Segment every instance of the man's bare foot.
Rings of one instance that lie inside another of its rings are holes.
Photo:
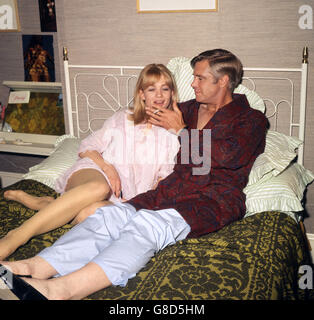
[[[16,201],[20,203],[33,210],[39,210],[43,208],[53,201],[55,199],[52,197],[46,196],[40,197],[34,196],[27,193],[21,190],[8,190],[4,192],[4,198],[10,200]]]
[[[28,283],[48,299],[51,300],[67,300],[71,298],[70,292],[67,287],[63,281],[58,281],[57,282],[58,278],[50,278],[57,273],[55,269],[47,262],[39,256],[35,256],[35,257],[28,259],[17,261],[0,261],[0,264],[9,270],[14,274],[21,277],[24,281]],[[31,276],[31,278],[27,277],[22,276]]]
[[[30,276],[36,279],[48,279],[53,276],[57,274],[57,271],[45,260],[39,256],[36,256],[31,258],[23,260],[15,261],[0,261],[0,264],[7,268],[16,275],[23,276]]]
[[[35,279],[29,278],[24,278],[23,280],[28,283],[34,288],[47,298],[49,300],[67,300],[71,299],[71,294],[67,287],[66,287],[62,281],[58,281],[58,278],[54,278],[46,280]]]
[[[27,283],[35,290],[40,293],[49,300],[67,300],[70,298],[70,294],[69,290],[65,287],[54,283],[53,279],[49,280],[43,280],[30,278],[26,277],[22,277],[15,275],[13,282],[5,280],[2,276],[0,279],[0,300],[16,300],[25,299],[25,294],[27,300],[32,299],[38,299],[38,294],[31,293],[30,288],[23,288],[23,282]],[[23,280],[17,282],[18,284],[16,288],[15,283],[18,279]],[[12,272],[7,266],[6,268]],[[31,297],[28,296],[31,295]]]
[[[31,276],[31,270],[29,265],[27,262],[27,260],[21,260],[16,262],[14,261],[0,261],[0,264],[11,271],[13,273],[20,276]]]

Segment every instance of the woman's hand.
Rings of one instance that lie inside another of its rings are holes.
[[[103,172],[105,173],[109,180],[109,182],[113,192],[117,198],[120,198],[121,196],[121,181],[118,173],[114,166],[108,163],[104,163],[104,164],[102,167]]]
[[[179,108],[178,107],[176,102],[173,102],[173,110],[165,109],[160,109],[146,107],[146,112],[150,117],[148,121],[150,123],[157,126],[160,126],[176,134],[183,128],[186,126],[183,120],[182,114]]]

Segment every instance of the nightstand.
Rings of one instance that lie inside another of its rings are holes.
[[[62,83],[55,82],[3,81],[3,84],[11,89],[3,123],[8,124],[11,130],[4,131],[0,131],[0,175],[2,187],[4,187],[22,179],[24,174],[28,172],[29,168],[39,163],[54,151],[56,139],[61,135],[65,134],[63,106],[62,99]]]

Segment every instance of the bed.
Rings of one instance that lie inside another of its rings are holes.
[[[304,53],[301,68],[245,68],[243,84],[236,88],[237,92],[246,94],[252,106],[266,113],[271,125],[267,138],[265,152],[256,159],[245,190],[247,211],[244,218],[225,227],[218,231],[196,239],[185,239],[157,254],[125,287],[112,287],[92,294],[85,300],[303,300],[314,299],[314,288],[305,283],[300,267],[312,265],[309,247],[302,225],[304,206],[304,195],[306,188],[314,179],[314,175],[303,166],[303,149],[304,143],[307,69],[307,57]],[[0,238],[34,214],[35,212],[13,201],[8,201],[3,198],[3,192],[8,189],[20,189],[37,196],[47,195],[58,196],[53,189],[55,179],[75,161],[77,149],[81,138],[100,127],[105,119],[118,110],[128,107],[132,102],[133,88],[141,67],[77,65],[69,64],[67,49],[64,50],[65,90],[69,134],[59,137],[55,143],[55,151],[41,163],[31,168],[22,180],[0,191]],[[51,232],[35,237],[10,256],[7,260],[17,260],[31,257],[52,243],[72,227],[68,224]],[[168,67],[173,73],[177,82],[180,102],[194,97],[188,84],[192,76],[188,58],[178,57],[169,60]],[[287,129],[286,121],[281,122],[281,111],[290,118]]]

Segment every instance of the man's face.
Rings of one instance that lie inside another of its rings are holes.
[[[216,79],[212,72],[207,60],[203,60],[196,63],[194,67],[194,79],[191,85],[195,93],[196,99],[199,103],[208,104],[215,104],[221,92],[220,80]]]

